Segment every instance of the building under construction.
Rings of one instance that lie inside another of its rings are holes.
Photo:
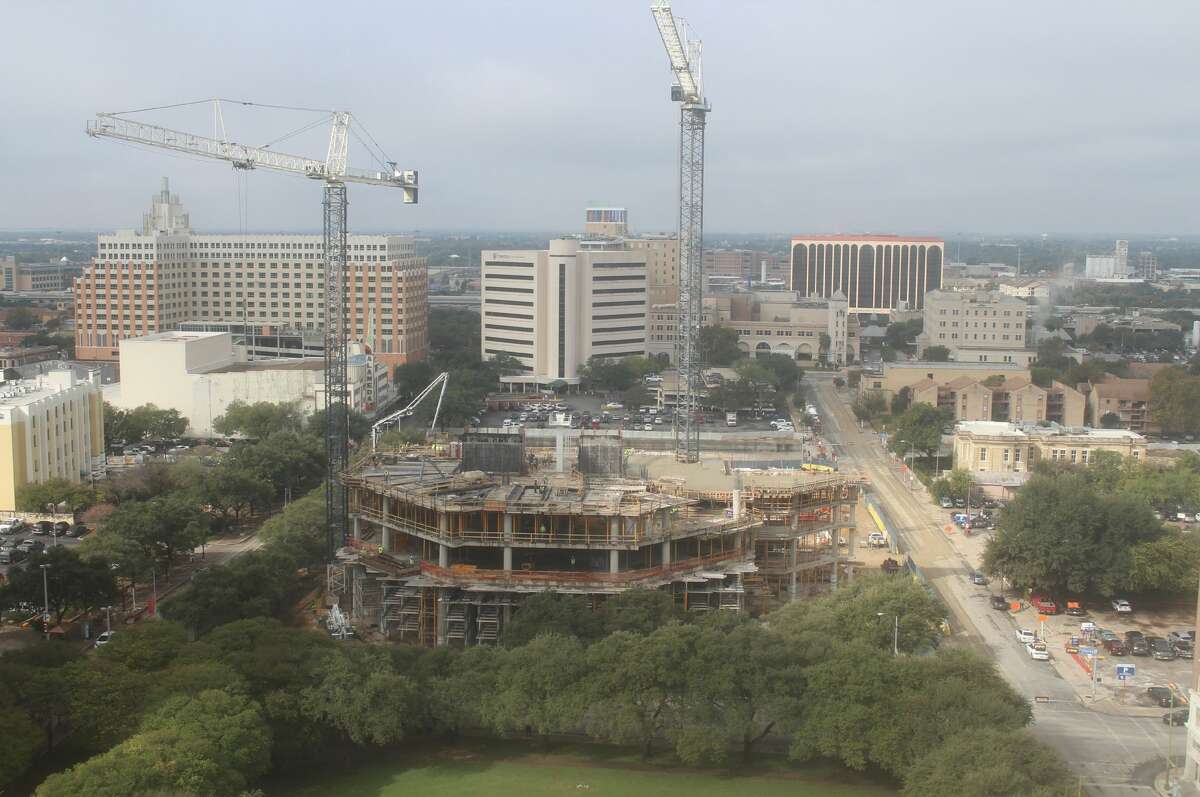
[[[859,489],[836,475],[741,474],[719,461],[685,464],[661,456],[672,468],[705,467],[721,469],[730,485],[723,489],[693,489],[687,475],[633,480],[613,473],[613,455],[592,451],[599,473],[463,471],[456,462],[395,462],[377,456],[346,475],[353,542],[330,568],[330,590],[361,628],[371,628],[389,639],[424,645],[470,645],[495,643],[525,595],[545,591],[579,594],[598,605],[606,596],[632,588],[663,589],[686,611],[764,611],[778,602],[838,584],[854,545],[852,507]],[[525,470],[526,457],[512,456],[514,471]]]

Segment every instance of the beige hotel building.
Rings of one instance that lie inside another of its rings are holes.
[[[75,282],[76,348],[79,360],[118,360],[120,340],[176,329],[181,323],[194,322],[226,326],[230,332],[262,335],[323,329],[325,276],[322,235],[245,234],[195,235],[177,195],[170,194],[165,178],[161,192],[153,196],[151,211],[144,216],[142,231],[122,230],[98,238],[98,256]],[[352,338],[369,346],[377,361],[389,367],[424,358],[427,350],[428,285],[425,259],[417,256],[411,237],[386,235],[349,235],[348,242],[347,304]]]

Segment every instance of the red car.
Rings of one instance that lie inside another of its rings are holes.
[[[1054,600],[1046,596],[1037,595],[1033,595],[1030,600],[1031,604],[1040,614],[1051,615],[1056,615],[1058,612],[1058,608]]]

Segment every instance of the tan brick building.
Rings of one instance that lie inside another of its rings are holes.
[[[1133,431],[1101,429],[1073,430],[1054,424],[1047,426],[986,421],[959,422],[954,435],[954,467],[976,472],[997,473],[1028,473],[1040,460],[1077,465],[1090,465],[1100,451],[1110,451],[1142,462],[1146,456],[1146,439]]]
[[[165,179],[162,191],[154,196],[140,231],[124,230],[98,237],[98,256],[76,281],[75,312],[77,358],[85,360],[118,360],[120,340],[176,329],[183,322],[197,322],[224,327],[233,334],[260,334],[323,329],[325,276],[322,235],[239,234],[195,235],[177,195],[170,194]],[[413,239],[404,236],[350,235],[348,239],[347,298],[351,336],[369,346],[378,361],[390,367],[425,358],[427,348],[428,283],[425,259],[416,255]]]

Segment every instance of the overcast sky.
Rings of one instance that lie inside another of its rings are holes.
[[[0,192],[0,229],[136,227],[161,175],[169,175],[199,231],[239,229],[238,184],[228,167],[89,139],[82,132],[91,114],[215,97],[353,111],[393,160],[421,172],[421,205],[404,207],[396,190],[352,186],[351,228],[362,230],[577,230],[589,203],[629,207],[632,225],[643,230],[674,229],[678,107],[669,102],[670,73],[646,0],[479,0],[153,3],[14,2],[4,4],[5,41],[0,50],[4,190]],[[704,38],[706,90],[713,107],[708,130],[706,229],[713,232],[1089,232],[1196,233],[1200,186],[1200,5],[1183,0],[1034,2],[676,0],[675,8]],[[260,171],[246,180],[246,229],[316,230],[320,227],[320,185]],[[230,139],[261,145],[315,118],[299,111],[230,111],[225,120]],[[212,132],[211,108],[139,114],[138,119]],[[278,144],[280,150],[324,157],[324,136],[306,135]],[[356,148],[351,165],[370,165]]]

